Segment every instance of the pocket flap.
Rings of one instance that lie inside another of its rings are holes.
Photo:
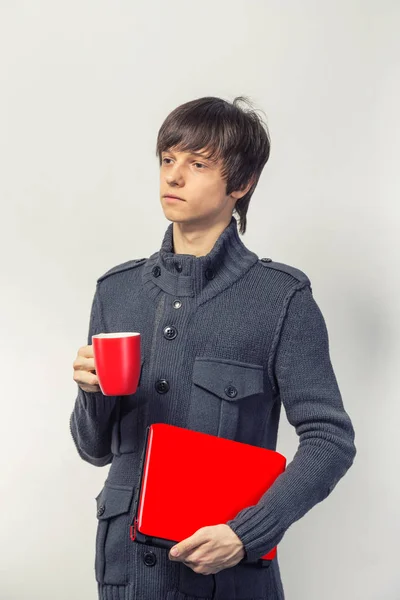
[[[109,518],[129,511],[134,491],[134,486],[128,486],[118,485],[112,486],[108,484],[105,484],[104,488],[96,498],[97,508],[97,518],[100,520]]]
[[[209,391],[222,399],[230,401],[236,401],[242,398],[253,395],[260,394],[264,392],[263,366],[254,364],[227,359],[203,357],[196,357],[195,359],[192,377],[193,383]]]

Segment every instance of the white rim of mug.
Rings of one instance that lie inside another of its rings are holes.
[[[140,336],[140,332],[117,332],[115,333],[104,333],[96,334],[92,335],[92,338],[114,338],[127,337]]]

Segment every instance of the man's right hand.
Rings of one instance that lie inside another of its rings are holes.
[[[78,351],[77,356],[73,363],[73,367],[74,371],[73,378],[82,390],[88,392],[100,392],[101,390],[96,373],[93,351],[93,345],[87,345],[82,347]]]

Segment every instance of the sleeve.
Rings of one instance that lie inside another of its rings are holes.
[[[294,427],[299,438],[298,448],[291,462],[256,504],[241,510],[234,519],[227,522],[243,543],[248,559],[253,562],[268,552],[280,542],[290,525],[301,518],[315,505],[327,497],[352,464],[356,455],[355,434],[351,421],[344,407],[330,358],[328,334],[323,315],[313,296],[310,284],[293,290],[289,293],[281,322],[275,354],[272,361],[272,371],[276,381],[278,394],[285,408],[288,421]]]
[[[104,466],[112,461],[111,443],[113,422],[117,408],[117,396],[105,396],[101,392],[90,393],[86,392],[77,384],[78,392],[70,419],[70,431],[78,452],[82,459],[96,466]],[[87,344],[92,345],[92,335],[106,331],[102,316],[101,304],[98,283],[92,303]]]

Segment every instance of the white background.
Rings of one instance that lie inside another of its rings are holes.
[[[155,147],[158,129],[169,112],[182,103],[208,94],[230,100],[244,93],[265,113],[272,141],[271,155],[250,204],[245,244],[258,255],[298,267],[307,274],[328,327],[332,360],[344,403],[355,427],[357,455],[353,466],[331,494],[289,529],[279,546],[280,566],[287,600],[396,600],[400,597],[399,554],[400,527],[399,444],[399,243],[399,108],[400,4],[395,1],[275,2],[271,1],[131,2],[130,1],[0,2],[0,26],[1,378],[0,565],[0,600],[95,600],[94,541],[97,523],[94,499],[106,479],[109,467],[95,468],[79,458],[69,432],[69,419],[77,392],[72,365],[79,347],[86,344],[90,307],[97,278],[112,266],[130,259],[146,257],[158,250],[168,223],[161,208]],[[291,460],[299,442],[283,411],[277,449]]]

